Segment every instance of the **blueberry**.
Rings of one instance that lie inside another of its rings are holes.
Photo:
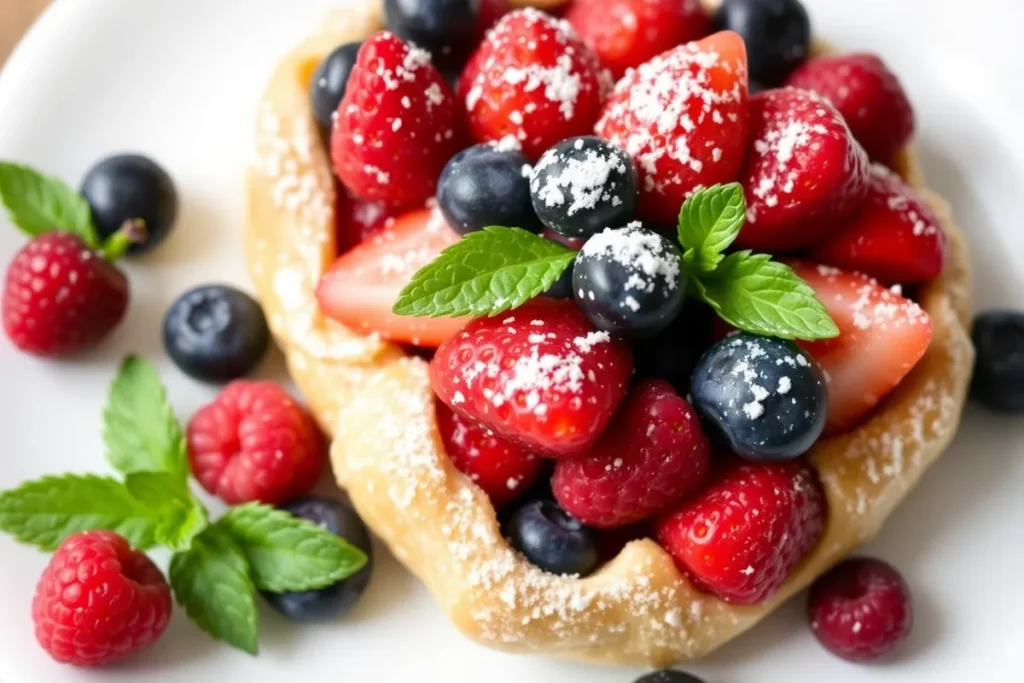
[[[822,433],[827,415],[827,390],[824,374],[814,359],[791,341],[736,332],[711,347],[700,360],[691,380],[691,397],[699,412],[719,430],[731,449],[740,456],[755,461],[781,461],[795,458],[806,452]]]
[[[294,516],[311,521],[363,551],[368,557],[367,565],[351,576],[322,589],[297,592],[275,593],[261,591],[262,596],[276,610],[293,619],[301,621],[317,620],[339,616],[349,611],[358,601],[367,587],[372,573],[372,549],[370,536],[365,525],[352,508],[337,500],[311,496],[291,501],[279,506]]]
[[[549,288],[543,295],[553,298],[562,299],[573,298],[573,269],[570,267],[565,270],[559,278]]]
[[[716,316],[710,307],[697,301],[688,301],[683,311],[670,326],[653,337],[636,341],[632,346],[637,379],[657,378],[667,380],[682,397],[689,394],[692,373],[702,355],[712,345],[712,323]]]
[[[637,200],[638,184],[636,168],[630,157],[623,151],[609,142],[596,137],[586,136],[566,139],[545,152],[534,168],[529,181],[534,208],[543,223],[564,236],[588,238],[605,228],[624,225],[632,220]]]
[[[683,672],[672,670],[662,670],[645,675],[635,681],[635,683],[703,683],[699,678]]]
[[[104,240],[120,229],[127,221],[140,220],[145,223],[146,241],[131,246],[130,252],[136,253],[150,249],[166,238],[174,224],[178,211],[178,197],[173,181],[165,170],[149,158],[135,154],[125,154],[110,157],[100,162],[85,175],[80,192],[89,204],[99,236]]]
[[[313,111],[317,120],[323,128],[329,130],[333,125],[334,116],[345,93],[347,83],[361,46],[359,41],[342,45],[329,54],[319,65],[313,75],[310,86],[310,94]]]
[[[572,517],[551,500],[540,500],[527,503],[518,509],[508,522],[507,531],[511,545],[522,553],[530,562],[544,570],[556,574],[585,576],[596,570],[599,560],[595,531]]]
[[[716,30],[732,30],[740,34],[746,45],[749,63],[749,78],[763,86],[771,87],[781,85],[788,75],[806,59],[810,47],[811,29],[808,13],[799,0],[724,0],[716,13],[714,21]]]
[[[976,349],[976,360],[971,390],[973,398],[992,409],[1004,412],[1024,412],[1024,313],[1004,310],[987,312],[979,315],[974,322],[972,336]]]
[[[577,303],[596,327],[615,334],[640,338],[651,336],[668,327],[679,314],[684,302],[685,281],[681,253],[673,241],[634,222],[625,228],[607,229],[586,241],[576,260],[573,270],[573,288]]]
[[[171,306],[164,320],[163,337],[168,355],[183,372],[201,381],[226,382],[247,375],[265,354],[269,341],[269,331],[264,314],[258,303],[245,293],[226,285],[205,285],[193,289],[180,296]]]
[[[446,220],[458,232],[464,235],[488,226],[518,227],[537,234],[543,227],[530,205],[529,181],[524,174],[524,168],[528,168],[528,162],[521,152],[486,143],[471,147],[455,155],[444,168],[438,182],[437,200]]]
[[[466,54],[476,33],[480,10],[480,0],[385,0],[384,5],[385,22],[388,29],[402,39],[430,52],[435,62],[441,65],[457,63]]]

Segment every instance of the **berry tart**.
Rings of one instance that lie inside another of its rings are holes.
[[[969,334],[971,285],[966,245],[944,202],[927,189],[909,143],[914,118],[898,81],[875,56],[836,54],[810,38],[809,20],[798,2],[513,2],[366,2],[344,4],[276,69],[259,106],[256,151],[248,182],[247,261],[272,332],[300,389],[330,438],[333,473],[369,526],[428,588],[459,630],[483,645],[509,651],[555,654],[602,663],[665,665],[699,658],[740,634],[872,538],[951,440],[958,426],[974,356]]]

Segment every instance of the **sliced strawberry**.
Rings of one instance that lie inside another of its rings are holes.
[[[637,207],[641,217],[655,222],[675,224],[683,201],[697,188],[738,179],[747,138],[748,108],[747,58],[742,38],[733,31],[723,31],[696,42],[677,47],[654,58],[626,75],[616,86],[596,127],[597,134],[617,144],[633,157],[639,171],[641,196]]]
[[[737,239],[738,246],[776,252],[801,248],[829,236],[858,206],[866,194],[866,182],[869,164],[867,155],[853,137],[839,113],[826,101],[816,94],[791,88],[760,92],[750,99],[750,139],[746,162],[741,175],[747,203],[747,222]]]
[[[336,195],[335,221],[336,231],[336,250],[338,255],[344,254],[356,246],[393,226],[397,218],[408,211],[418,207],[404,207],[383,202],[364,199],[354,195],[343,186],[339,186]]]
[[[825,434],[833,434],[851,429],[907,376],[927,351],[933,335],[933,325],[929,315],[920,306],[865,275],[845,272],[830,267],[805,263],[793,263],[796,273],[813,286],[841,333],[837,338],[802,344],[824,369],[829,387],[829,411]]]
[[[867,197],[853,219],[834,236],[814,246],[810,254],[814,260],[844,269],[862,272],[886,283],[918,284],[932,280],[942,272],[945,258],[946,238],[938,218],[924,199],[901,179],[884,166],[875,163],[869,173]]]
[[[458,235],[448,227],[438,210],[422,209],[408,213],[397,219],[391,229],[364,242],[340,257],[322,277],[317,289],[317,299],[325,314],[353,329],[366,334],[376,333],[387,339],[422,346],[436,346],[462,328],[468,320],[453,318],[423,318],[399,316],[391,311],[399,293],[415,272],[435,258],[443,249],[458,240]]]
[[[584,42],[594,49],[603,66],[607,67],[617,79],[628,69],[637,67],[660,53],[684,43],[702,38],[710,32],[711,26],[710,18],[699,0],[588,0],[572,4],[565,17],[575,28]]]

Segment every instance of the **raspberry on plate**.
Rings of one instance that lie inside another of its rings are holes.
[[[544,461],[523,448],[496,435],[490,430],[450,410],[443,402],[437,402],[436,408],[438,425],[446,451],[456,468],[466,475],[486,493],[495,507],[500,507],[517,497],[530,488],[540,475],[544,466]]]
[[[662,380],[647,380],[636,387],[624,401],[614,420],[602,437],[588,453],[578,458],[557,462],[552,482],[552,490],[560,505],[571,515],[585,524],[599,528],[617,528],[646,519],[665,510],[699,487],[708,473],[710,458],[710,446],[701,429],[696,412],[688,402],[677,395],[670,385]]]
[[[758,604],[770,598],[784,582],[793,568],[816,545],[824,530],[827,508],[824,493],[814,471],[803,463],[793,461],[780,464],[730,463],[710,486],[658,523],[658,540],[697,587],[733,604]]]
[[[535,160],[549,147],[566,138],[590,133],[599,114],[604,92],[609,84],[602,74],[597,58],[589,48],[581,42],[569,24],[533,8],[525,8],[505,15],[488,32],[483,42],[471,57],[460,78],[458,92],[464,103],[470,132],[477,142],[499,141],[509,137],[517,141],[528,158]]]
[[[843,116],[854,135],[874,161],[891,164],[898,152],[904,148],[912,136],[915,126],[913,109],[907,95],[898,79],[877,55],[866,53],[821,56],[809,61],[790,75],[787,85],[814,91],[829,100]]]
[[[455,411],[486,426],[499,435],[543,455],[558,458],[577,456],[596,442],[626,392],[633,367],[632,357],[627,345],[605,333],[596,331],[572,301],[537,299],[507,314],[473,320],[460,332],[440,346],[430,366],[431,382],[437,396]]]
[[[229,504],[257,501],[274,504],[308,493],[318,479],[324,465],[326,446],[320,430],[309,413],[282,388],[273,382],[240,380],[228,385],[213,402],[200,409],[189,422],[187,431],[188,453],[193,474],[205,489]]]
[[[142,552],[131,548],[124,538],[111,531],[86,531],[69,536],[54,553],[37,586],[32,603],[32,615],[37,640],[46,652],[57,661],[78,666],[98,666],[139,652],[158,640],[168,625],[172,607],[170,587],[156,565]]]
[[[844,269],[859,271],[886,283],[917,284],[930,281],[941,273],[945,262],[946,238],[940,221],[925,199],[885,166],[875,163],[869,171],[867,196],[851,220],[830,238],[812,248],[810,255],[816,261]]]
[[[697,42],[677,47],[652,59],[626,75],[615,87],[596,126],[597,134],[624,149],[637,165],[640,181],[639,214],[643,219],[675,225],[682,202],[696,189],[736,180],[742,164],[748,124],[747,89],[747,59],[743,41],[738,34],[726,30]]]
[[[634,68],[663,52],[684,43],[702,38],[710,33],[711,21],[700,0],[587,0],[571,4],[565,16],[579,34],[581,39],[595,51],[602,65],[611,70],[614,77],[619,78],[630,68]]]
[[[747,205],[747,222],[736,241],[737,245],[758,250],[783,251],[801,248],[827,237],[860,205],[867,191],[868,157],[851,134],[841,116],[827,101],[812,93],[791,88],[763,91],[750,99],[750,141],[745,165],[741,174]]]
[[[381,32],[369,37],[360,49],[338,109],[331,141],[331,154],[335,171],[344,184],[356,195],[367,199],[399,204],[423,202],[433,195],[438,175],[445,164],[460,147],[457,106],[449,87],[423,50],[407,45],[391,33]]]

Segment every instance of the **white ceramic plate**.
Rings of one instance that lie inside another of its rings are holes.
[[[47,363],[27,359],[0,339],[0,490],[45,473],[106,470],[99,433],[101,404],[118,359],[130,351],[158,360],[178,412],[185,417],[214,394],[177,373],[161,354],[160,321],[168,304],[189,285],[212,280],[247,284],[241,256],[242,172],[249,156],[254,104],[273,65],[320,17],[333,0],[57,0],[0,73],[0,157],[29,163],[75,183],[96,159],[118,150],[140,150],[162,161],[176,178],[184,203],[177,231],[161,249],[128,265],[134,297],[126,322],[100,349],[75,362]],[[1007,682],[1024,680],[1024,533],[1024,427],[970,408],[958,439],[867,551],[890,560],[905,572],[916,593],[917,625],[908,645],[893,663],[869,667],[849,666],[823,651],[808,634],[799,599],[692,670],[713,683]],[[897,68],[919,111],[921,152],[933,185],[950,199],[972,242],[977,267],[979,306],[1023,306],[1024,137],[1019,129],[1024,101],[1024,76],[1019,31],[1024,22],[1024,6],[1013,0],[922,0],[809,0],[818,33],[846,48],[878,50]],[[3,536],[0,540],[0,682],[9,683],[158,680],[164,682],[224,681],[271,682],[295,675],[313,681],[443,681],[628,683],[639,671],[597,669],[536,658],[502,655],[469,644],[451,628],[424,589],[381,549],[369,593],[351,618],[320,627],[295,626],[262,609],[261,656],[253,659],[209,640],[178,612],[166,636],[146,654],[113,669],[92,673],[54,665],[34,642],[29,614],[30,594],[48,558]],[[6,262],[24,240],[0,218],[0,261]],[[281,358],[270,358],[262,374],[283,379]]]

